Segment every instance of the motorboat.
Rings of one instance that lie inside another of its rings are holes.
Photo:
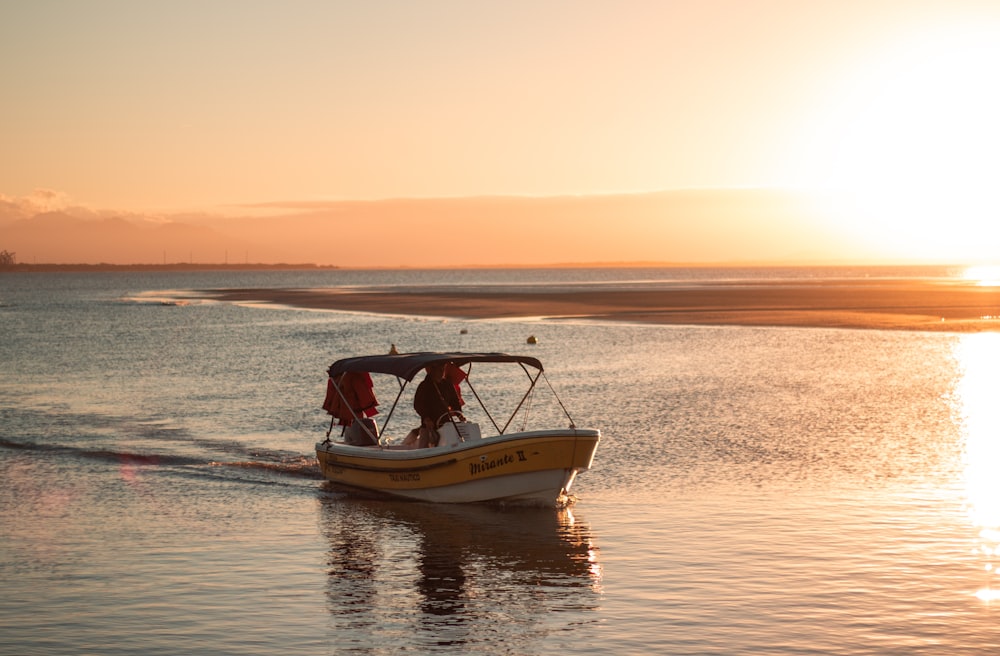
[[[496,502],[523,505],[564,505],[574,499],[568,494],[577,475],[591,467],[601,434],[598,429],[578,428],[546,377],[542,364],[536,357],[497,353],[433,352],[397,353],[339,359],[328,368],[327,396],[323,406],[332,416],[326,439],[316,444],[316,454],[323,476],[341,490],[438,503]],[[459,408],[452,407],[429,424],[400,406],[414,396],[408,392],[419,373],[446,366],[449,385],[454,385]],[[387,389],[396,396],[380,428],[378,422],[379,400]],[[523,373],[526,378],[519,386],[498,373],[498,369]],[[342,430],[339,438],[330,436],[338,422]],[[566,428],[550,427],[560,420],[568,423]],[[394,418],[401,429],[390,432]],[[410,418],[411,424],[397,416],[404,414]]]

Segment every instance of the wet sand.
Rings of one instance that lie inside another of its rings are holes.
[[[1000,288],[960,283],[850,280],[831,282],[793,282],[706,286],[667,289],[619,291],[599,290],[547,292],[509,292],[453,290],[432,291],[402,288],[387,290],[291,289],[229,289],[206,291],[208,297],[227,302],[280,304],[305,308],[470,319],[533,317],[546,318],[573,318],[665,324],[828,327],[966,332],[1000,331]]]

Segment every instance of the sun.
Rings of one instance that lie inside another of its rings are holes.
[[[800,155],[799,181],[804,186],[822,190],[826,213],[843,227],[891,255],[910,258],[957,261],[979,261],[1000,254],[1000,84],[1000,23],[940,27],[914,35],[866,57],[864,71],[856,71],[835,93],[805,136],[806,152]]]

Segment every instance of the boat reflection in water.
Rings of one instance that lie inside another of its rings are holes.
[[[575,621],[572,630],[561,623],[559,610],[572,610],[576,619],[582,611],[597,610],[601,596],[601,567],[589,526],[576,518],[568,508],[509,508],[475,505],[441,506],[414,502],[347,498],[338,495],[324,498],[321,504],[321,526],[330,543],[327,593],[333,628],[331,638],[339,648],[368,648],[375,643],[386,648],[461,645],[488,651],[501,645],[506,653],[536,651],[542,642],[551,647],[581,639],[588,623]]]
[[[983,567],[987,580],[976,593],[977,597],[986,602],[1000,600],[1000,585],[997,580],[998,566],[997,558],[1000,554],[1000,443],[997,439],[997,432],[1000,425],[1000,406],[997,402],[997,391],[1000,387],[1000,333],[977,333],[963,336],[954,349],[960,368],[960,377],[956,387],[956,409],[962,426],[965,442],[964,476],[970,520],[977,531],[976,546],[984,560]]]

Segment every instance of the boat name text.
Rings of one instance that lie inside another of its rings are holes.
[[[523,451],[518,450],[516,460],[513,455],[507,453],[501,456],[491,459],[482,458],[480,462],[470,463],[469,467],[470,475],[476,475],[501,467],[514,463],[516,461],[521,462],[528,461]]]

